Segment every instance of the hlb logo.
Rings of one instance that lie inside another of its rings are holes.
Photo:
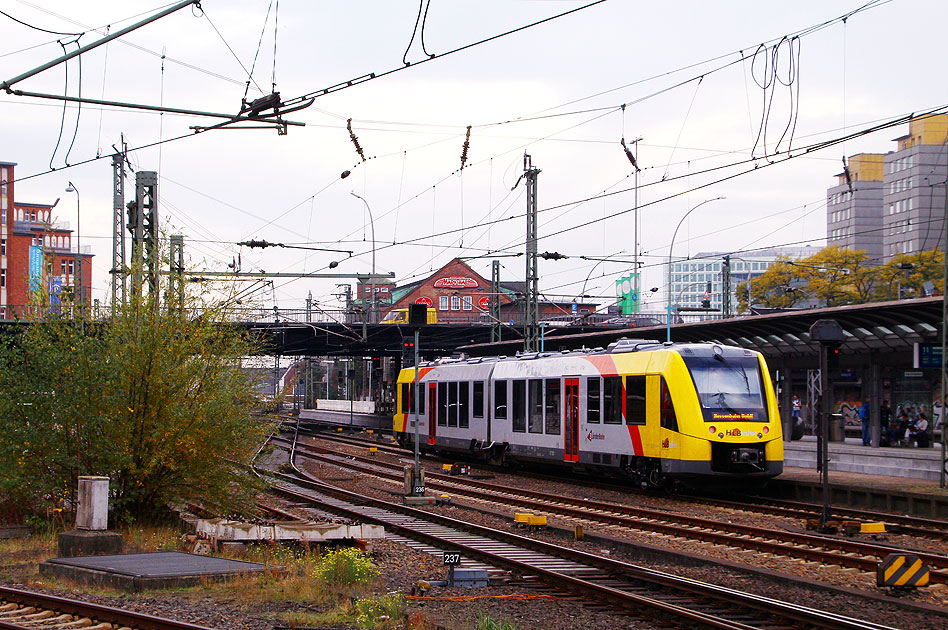
[[[733,429],[729,429],[724,432],[725,435],[733,437],[751,437],[756,434],[752,431],[743,431],[738,428]]]

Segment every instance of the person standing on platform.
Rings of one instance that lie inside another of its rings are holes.
[[[869,446],[871,442],[870,427],[870,416],[868,403],[862,401],[862,403],[858,410],[858,415],[862,425],[862,441],[864,446]]]
[[[884,400],[880,408],[880,446],[890,446],[889,433],[890,425],[892,418],[892,411],[888,400]]]
[[[792,418],[796,421],[801,418],[802,402],[798,395],[794,394],[792,401]]]

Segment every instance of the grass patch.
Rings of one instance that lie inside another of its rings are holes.
[[[0,572],[6,578],[13,581],[26,582],[37,578],[38,574],[37,564],[57,554],[57,541],[55,533],[51,532],[40,533],[28,537],[0,540]]]
[[[286,614],[281,616],[289,625],[318,627],[346,625],[375,630],[392,630],[404,628],[416,628],[420,630],[428,625],[416,625],[410,621],[406,627],[406,602],[401,594],[387,594],[378,596],[345,601],[322,613],[303,612]],[[415,618],[417,622],[422,620]]]
[[[517,630],[517,626],[505,620],[503,621],[493,619],[491,616],[487,615],[478,620],[477,630]]]

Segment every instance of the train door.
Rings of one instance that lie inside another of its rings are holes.
[[[564,404],[564,460],[570,462],[578,462],[579,427],[579,378],[565,378]]]
[[[429,383],[428,392],[428,444],[432,445],[436,444],[437,410],[437,383]]]

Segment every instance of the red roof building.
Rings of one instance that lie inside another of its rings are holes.
[[[75,300],[77,278],[81,276],[83,288],[81,292],[83,303],[88,304],[91,293],[92,254],[87,251],[77,252],[68,223],[56,221],[52,213],[59,200],[51,204],[16,202],[14,192],[16,163],[0,162],[0,318],[25,317],[32,307],[48,305],[56,306],[64,302]]]

